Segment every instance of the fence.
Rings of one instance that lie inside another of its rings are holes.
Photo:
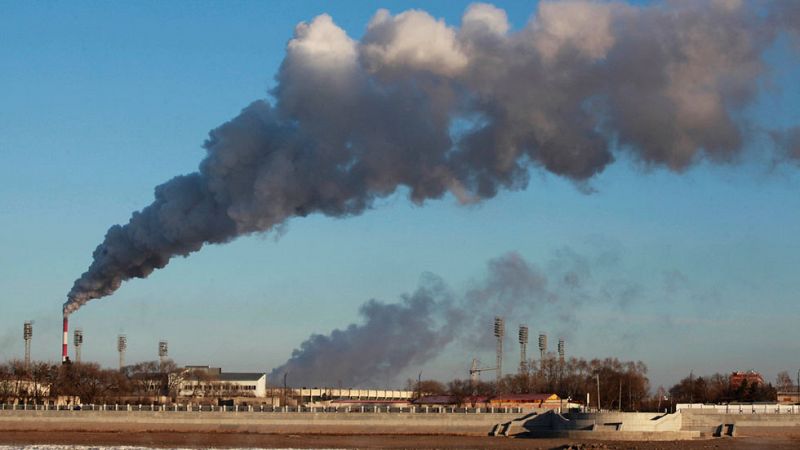
[[[298,412],[309,413],[395,413],[418,414],[519,414],[526,412],[524,408],[503,407],[499,408],[492,407],[486,408],[443,407],[438,406],[434,407],[390,407],[373,405],[365,406],[358,406],[298,407],[286,406],[278,407],[263,405],[245,405],[225,406],[190,404],[174,404],[168,405],[146,404],[61,405],[41,404],[0,404],[0,410],[5,411],[107,411],[112,412],[117,411],[174,412],[240,412],[263,413],[293,413]]]
[[[701,404],[695,403],[693,404],[676,404],[676,411],[681,411],[686,412],[688,411],[706,413],[733,414],[800,414],[800,405],[790,405],[773,403],[767,404],[756,403],[752,404],[725,404],[721,405],[713,404]]]

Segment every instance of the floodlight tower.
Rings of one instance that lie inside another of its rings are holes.
[[[81,363],[81,349],[83,342],[83,332],[81,328],[76,328],[74,332],[74,336],[75,356],[76,363]]]
[[[25,345],[25,349],[24,362],[26,368],[30,368],[31,354],[32,328],[33,321],[25,321],[23,329],[23,336]]]
[[[540,352],[540,360],[541,370],[544,370],[544,365],[547,349],[547,334],[539,334],[538,343],[539,348]]]
[[[502,375],[503,342],[505,330],[504,325],[504,319],[496,315],[494,322],[494,334],[497,339],[496,348],[496,366],[497,370],[496,375],[496,379],[499,385]]]
[[[520,325],[519,330],[520,356],[520,372],[525,374],[527,366],[527,355],[528,333],[528,327],[524,325]]]
[[[159,358],[160,360],[160,364],[163,366],[168,356],[168,342],[165,340],[163,340],[159,342],[158,351]]]
[[[121,371],[124,368],[125,360],[125,353],[127,346],[127,339],[126,335],[118,335],[117,348],[119,355],[119,367]]]
[[[562,365],[565,359],[565,343],[564,339],[559,339],[558,344],[558,352],[560,363],[561,361]]]

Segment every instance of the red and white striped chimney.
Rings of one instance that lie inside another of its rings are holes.
[[[62,363],[66,363],[68,358],[68,330],[69,332],[68,323],[68,317],[64,315],[63,320],[63,329],[62,352]]]

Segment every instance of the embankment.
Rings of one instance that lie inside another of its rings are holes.
[[[230,432],[276,434],[408,434],[486,436],[495,424],[512,420],[520,414],[499,414],[495,413],[467,414],[441,413],[372,413],[244,412],[86,411],[0,411],[0,432],[9,431],[165,432]]]

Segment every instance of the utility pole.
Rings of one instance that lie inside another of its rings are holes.
[[[284,372],[283,381],[283,406],[287,406],[287,378],[288,372]]]
[[[619,383],[619,390],[618,405],[618,409],[621,413],[622,409],[621,407],[622,391],[622,379],[620,376]]]
[[[599,374],[600,373],[596,374],[597,394],[597,409],[599,413],[601,408],[600,393],[600,383]]]
[[[418,399],[421,398],[422,394],[421,389],[421,377],[422,371],[420,371],[418,375],[417,392],[417,397]]]

